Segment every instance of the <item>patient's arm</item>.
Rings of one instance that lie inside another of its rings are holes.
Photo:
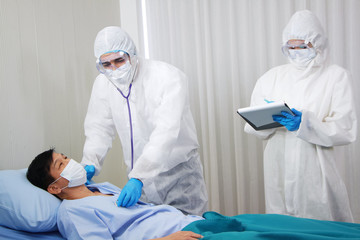
[[[195,232],[187,231],[179,231],[165,237],[153,239],[151,240],[190,240],[199,239],[203,237],[202,235],[194,233]]]

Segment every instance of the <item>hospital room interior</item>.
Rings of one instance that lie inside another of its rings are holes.
[[[339,65],[350,72],[355,103],[359,103],[360,83],[360,27],[360,0],[186,0],[182,1],[162,0],[67,0],[63,1],[47,0],[0,0],[0,151],[2,158],[0,162],[0,171],[25,169],[38,154],[52,147],[79,162],[82,158],[85,140],[84,123],[95,78],[99,75],[94,54],[94,41],[98,32],[106,26],[119,26],[132,37],[140,57],[166,62],[181,70],[188,78],[189,103],[194,120],[208,198],[208,210],[228,216],[243,214],[265,214],[264,167],[264,150],[267,142],[245,132],[244,128],[246,121],[237,113],[237,109],[250,106],[251,97],[257,80],[271,68],[288,63],[282,52],[282,32],[292,15],[299,10],[308,9],[318,17],[328,37],[329,58],[331,63]],[[360,224],[360,138],[359,134],[353,143],[338,147],[343,149],[343,158],[336,162],[338,171],[344,181],[349,199],[354,222]],[[121,142],[117,135],[106,157],[100,174],[92,178],[95,183],[109,182],[120,188],[124,187],[128,180]],[[355,104],[356,117],[360,120],[360,105]],[[3,178],[1,186],[8,184]],[[317,89],[320,96],[324,89]],[[293,146],[287,145],[289,152]]]

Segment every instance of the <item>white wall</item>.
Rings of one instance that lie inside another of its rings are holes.
[[[93,52],[93,44],[97,32],[107,25],[120,25],[120,5],[119,0],[98,1],[94,0],[0,0],[0,141],[0,170],[26,168],[36,155],[52,146],[76,160],[81,161],[84,138],[83,124],[94,79],[98,73],[95,66],[95,58]],[[103,171],[96,181],[109,181],[120,186],[126,179],[119,140],[117,139],[105,162]]]

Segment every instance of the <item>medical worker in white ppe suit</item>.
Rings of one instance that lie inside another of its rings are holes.
[[[295,13],[283,31],[283,53],[288,57],[290,64],[275,67],[263,75],[257,82],[252,94],[251,101],[252,106],[264,104],[268,101],[285,101],[293,110],[295,117],[285,113],[272,118],[285,126],[280,128],[256,131],[249,125],[245,125],[245,131],[264,139],[268,140],[264,152],[264,170],[266,209],[267,213],[285,214],[300,217],[317,219],[353,222],[353,218],[350,208],[347,190],[336,166],[345,158],[344,148],[339,146],[348,144],[356,140],[357,124],[350,75],[346,70],[336,65],[327,64],[327,38],[317,17],[310,11],[306,10]]]
[[[173,66],[163,62],[142,59],[137,56],[136,48],[132,40],[127,33],[118,27],[111,26],[103,29],[97,34],[94,46],[94,50],[97,61],[97,67],[100,73],[95,80],[84,125],[86,138],[82,162],[89,178],[100,173],[103,162],[117,132],[121,142],[129,180],[122,190],[117,202],[118,207],[131,207],[140,199],[149,203],[171,205],[186,213],[193,214],[202,214],[207,208],[208,199],[202,171],[202,165],[199,157],[197,135],[192,115],[190,111],[188,91],[188,79],[185,74]]]

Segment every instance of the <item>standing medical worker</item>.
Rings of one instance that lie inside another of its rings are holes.
[[[340,66],[327,64],[327,39],[317,17],[310,10],[295,12],[283,32],[283,53],[288,57],[290,64],[275,67],[263,75],[257,82],[251,97],[251,106],[267,104],[265,100],[284,101],[293,108],[294,116],[284,113],[280,116],[273,116],[274,120],[280,123],[286,127],[256,131],[249,125],[245,125],[245,131],[268,141],[264,153],[264,169],[266,208],[267,213],[287,214],[299,217],[352,222],[353,220],[346,188],[337,168],[337,163],[341,162],[346,155],[342,146],[355,141],[357,132],[357,122],[350,77],[349,73]]]
[[[99,175],[105,157],[117,132],[122,144],[123,152],[128,174],[129,180],[122,190],[117,202],[117,206],[128,207],[133,206],[140,198],[144,201],[156,204],[166,204],[171,205],[186,213],[193,214],[202,214],[207,208],[207,194],[202,171],[202,165],[199,157],[197,135],[189,104],[188,87],[188,79],[185,74],[173,66],[163,62],[147,60],[138,57],[134,43],[127,33],[118,27],[111,26],[103,29],[97,34],[94,46],[94,52],[97,59],[97,67],[100,73],[95,80],[84,125],[86,138],[82,160],[89,179],[94,175]]]

